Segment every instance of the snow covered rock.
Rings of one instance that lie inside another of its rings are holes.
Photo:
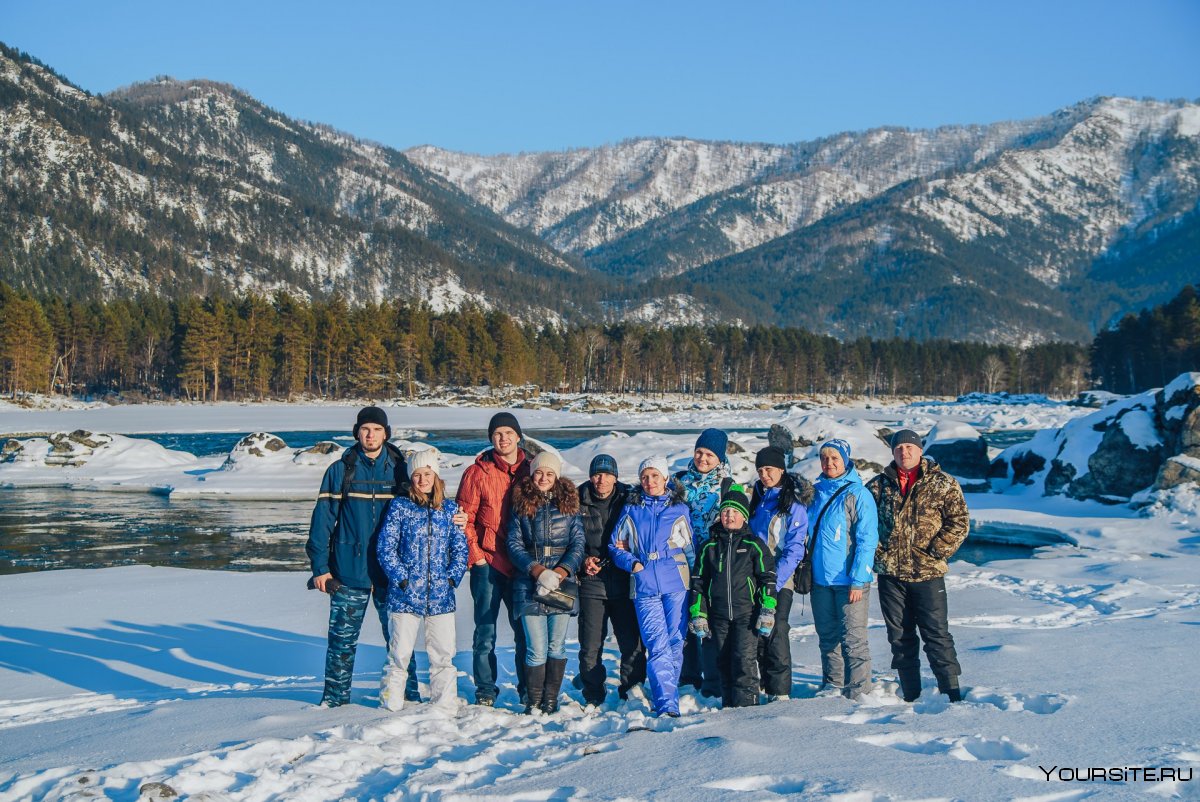
[[[1200,464],[1200,372],[1182,374],[1163,389],[1113,401],[1095,412],[1072,421],[1057,429],[1042,430],[1030,441],[1005,450],[992,465],[992,475],[1009,481],[1010,486],[1029,485],[1040,487],[1045,495],[1063,494],[1079,499],[1092,499],[1107,502],[1123,502],[1154,486],[1162,488],[1198,481],[1192,469]]]
[[[1166,459],[1159,471],[1155,483],[1156,489],[1168,489],[1189,483],[1200,485],[1200,458],[1181,455],[1177,455]]]
[[[23,450],[23,444],[19,441],[11,438],[4,441],[3,445],[0,445],[0,463],[15,461]]]
[[[292,458],[293,462],[300,465],[317,465],[326,466],[335,458],[339,457],[344,449],[334,441],[321,441],[306,449],[297,450]]]
[[[280,438],[270,433],[264,432],[257,432],[245,435],[231,450],[223,468],[228,469],[252,459],[259,458],[264,458],[287,449],[287,444]]]
[[[112,442],[112,436],[105,434],[96,434],[83,430],[76,430],[70,433],[60,432],[49,435],[50,449],[45,458],[45,463],[51,466],[74,467],[82,465],[92,457],[96,450]]]
[[[957,477],[972,479],[987,479],[991,465],[988,455],[986,441],[972,426],[954,421],[944,420],[935,425],[924,439],[926,455],[938,463],[944,470]]]

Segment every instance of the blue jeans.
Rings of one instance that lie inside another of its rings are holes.
[[[473,650],[473,671],[477,698],[495,699],[498,692],[497,679],[497,663],[495,654],[496,630],[501,601],[506,608],[507,617],[514,634],[515,669],[518,693],[523,703],[526,698],[525,672],[526,656],[526,644],[524,632],[517,612],[513,607],[513,584],[511,579],[487,564],[480,566],[472,566],[470,570],[470,586],[473,602],[474,623]]]
[[[571,615],[567,613],[545,615],[527,615],[522,617],[527,644],[525,663],[529,668],[545,664],[548,659],[566,660],[566,634]]]
[[[380,622],[384,640],[389,638],[388,613],[386,605],[387,589],[376,587],[371,590],[350,588],[343,585],[331,596],[325,672],[325,684],[322,702],[330,706],[349,703],[357,643],[369,601],[373,603]],[[406,699],[419,699],[415,670],[415,660],[410,658],[406,691]]]

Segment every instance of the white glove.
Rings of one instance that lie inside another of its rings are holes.
[[[541,588],[545,588],[547,592],[557,589],[560,585],[561,579],[560,575],[554,570],[546,569],[537,577],[537,582]]]

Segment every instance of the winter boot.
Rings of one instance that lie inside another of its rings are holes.
[[[950,676],[948,677],[938,676],[937,680],[939,691],[947,696],[952,703],[963,701],[958,676]]]
[[[543,690],[541,704],[541,709],[548,714],[553,714],[559,710],[559,697],[566,666],[567,660],[550,658],[547,662],[545,670]]]
[[[524,714],[529,715],[542,708],[542,697],[544,681],[547,673],[547,664],[525,667],[526,680],[528,684],[526,704],[524,710]]]
[[[907,668],[898,670],[898,678],[903,700],[910,703],[915,701],[921,696],[921,680],[919,668]]]

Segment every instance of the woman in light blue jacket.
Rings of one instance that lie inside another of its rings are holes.
[[[850,444],[841,438],[824,443],[819,452],[822,469],[808,513],[813,573],[812,607],[822,661],[822,688],[818,695],[840,694],[854,700],[871,691],[871,668],[867,630],[869,590],[874,576],[872,568],[878,539],[878,516],[874,498],[865,487],[850,458]]]

